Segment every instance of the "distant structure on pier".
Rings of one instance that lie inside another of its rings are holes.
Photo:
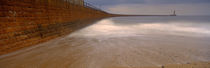
[[[174,13],[169,16],[177,16],[176,13],[175,9],[173,12]]]

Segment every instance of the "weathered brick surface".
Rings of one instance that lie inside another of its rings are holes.
[[[61,0],[0,0],[0,55],[8,53],[26,47],[38,44],[39,43],[45,42],[49,40],[72,32],[91,23],[85,22],[81,23],[80,21],[85,20],[87,20],[99,18],[110,16],[110,15],[104,12],[96,10],[82,6],[67,3]]]

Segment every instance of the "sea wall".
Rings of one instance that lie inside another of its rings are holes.
[[[87,25],[91,23],[81,23],[80,21],[88,20],[110,16],[110,15],[102,11],[91,8],[84,5],[79,5],[67,2],[65,1],[67,0],[0,0],[0,55],[6,54],[20,49],[23,48],[38,44],[64,35],[72,32],[73,31],[83,27]]]

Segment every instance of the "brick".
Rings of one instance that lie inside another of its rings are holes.
[[[7,39],[9,38],[7,34],[0,34],[0,40]]]
[[[50,0],[49,4],[47,0],[0,0],[0,55],[3,54],[17,50],[22,48],[34,45],[39,43],[44,42],[69,33],[87,25],[88,23],[83,23],[73,22],[75,21],[92,19],[100,17],[103,17],[100,15],[105,15],[104,13],[88,8],[86,8],[79,6],[63,3],[65,2],[59,1],[61,2],[57,2],[54,0]]]

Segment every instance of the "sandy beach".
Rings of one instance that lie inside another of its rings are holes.
[[[165,24],[159,23],[128,23],[132,25],[123,25],[127,23],[116,24],[121,18],[117,19],[107,19],[100,21],[93,25],[89,26],[85,28],[63,37],[52,40],[48,42],[20,50],[16,52],[1,56],[0,57],[0,68],[210,68],[210,45],[209,41],[210,39],[208,30],[204,30],[204,28],[200,28],[200,26],[205,26],[207,25],[192,26],[188,24],[180,23],[182,24],[171,22],[174,24],[164,23]],[[198,29],[200,31],[194,31]],[[165,29],[170,28],[171,29]]]

